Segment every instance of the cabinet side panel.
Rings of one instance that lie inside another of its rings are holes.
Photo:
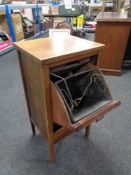
[[[97,66],[103,69],[114,70],[115,71],[121,70],[121,67],[125,51],[129,34],[130,30],[130,23],[114,22],[98,22],[97,24],[95,37],[95,41],[100,43],[105,44],[105,48],[100,59],[99,58]]]
[[[41,69],[41,65],[33,60],[31,56],[27,54],[23,53],[20,53],[19,56],[20,65],[21,69],[22,76],[24,85],[25,93],[26,98],[29,110],[30,117],[36,125],[42,134],[47,137],[46,119],[46,115],[44,115],[45,107],[44,100],[44,96],[42,88]]]

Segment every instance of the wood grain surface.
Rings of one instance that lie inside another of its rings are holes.
[[[102,48],[104,47],[104,45],[99,43],[93,42],[87,40],[72,36],[65,37],[59,38],[54,37],[52,38],[39,39],[28,41],[23,41],[14,43],[14,44],[16,47],[18,49],[22,51],[26,52],[31,55],[32,55],[32,59],[33,58],[37,61],[45,63],[52,63],[58,61],[62,61],[60,60],[66,59],[65,56],[72,57],[73,55],[80,54],[87,54],[91,52],[98,51]]]

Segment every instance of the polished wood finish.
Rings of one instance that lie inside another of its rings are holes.
[[[72,124],[69,120],[58,113],[60,117],[59,119],[54,117],[53,110],[53,97],[59,108],[61,104],[57,104],[57,100],[53,96],[52,88],[53,84],[50,79],[50,73],[51,69],[56,68],[59,66],[76,60],[83,61],[83,58],[90,62],[98,57],[100,60],[101,54],[105,45],[101,44],[70,36],[65,38],[55,38],[39,39],[31,41],[25,41],[19,42],[14,44],[18,50],[21,73],[24,87],[28,110],[32,128],[33,133],[35,134],[35,126],[37,127],[41,134],[47,140],[49,147],[50,155],[50,159],[53,160],[55,159],[54,146],[57,142],[66,136],[70,134],[75,130],[75,131],[83,127],[86,128],[86,135],[89,136],[89,126],[101,116],[102,116],[109,111],[118,105],[120,105],[118,101],[112,101],[103,108],[91,114],[88,119],[85,118],[76,123]],[[61,125],[57,130],[54,130],[54,122],[56,123],[63,122],[63,126]],[[67,123],[66,127],[63,127],[66,123]]]
[[[104,45],[99,43],[93,42],[87,40],[81,39],[77,37],[69,36],[64,37],[66,38],[59,38],[54,37],[52,38],[38,39],[34,41],[26,41],[28,42],[23,41],[16,43],[15,44],[19,50],[26,52],[31,55],[32,55],[32,59],[34,59],[42,64],[50,64],[55,63],[58,61],[65,61],[71,58],[78,56],[82,57],[84,54],[84,58],[88,54],[92,52],[94,55],[93,51],[94,52],[98,53],[102,48],[103,50]]]
[[[97,23],[95,37],[95,41],[98,42],[105,44],[105,48],[100,59],[98,59],[98,61],[97,65],[105,74],[110,75],[120,75],[121,73],[121,67],[122,65],[125,52],[130,31],[131,27],[131,19],[127,18],[127,17],[126,13],[121,13],[123,14],[117,15],[116,13],[112,13],[106,12],[103,15],[101,12],[97,18]]]
[[[32,130],[33,135],[37,134],[36,133],[35,128],[35,126],[31,118],[31,111],[29,102],[28,98],[27,87],[25,80],[24,73],[23,65],[21,61],[21,56],[19,52],[18,51],[19,59],[19,64],[21,73],[21,77],[23,81],[24,91],[25,91],[26,101],[28,112],[29,117]]]

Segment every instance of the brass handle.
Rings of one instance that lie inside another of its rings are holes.
[[[104,118],[104,116],[99,117],[97,120],[96,118],[96,122],[98,122]]]

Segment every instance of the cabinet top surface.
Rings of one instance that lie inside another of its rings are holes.
[[[99,43],[93,42],[87,40],[72,36],[57,38],[56,37],[48,38],[37,39],[28,41],[22,41],[14,43],[14,44],[18,50],[20,50],[21,53],[28,53],[28,54],[33,56],[33,58],[40,62],[49,63],[60,60],[61,59],[65,56],[69,55],[70,56],[80,54],[85,54],[87,53],[99,51],[103,49],[104,45]]]
[[[117,22],[131,22],[131,18],[128,17],[126,12],[122,12],[118,14],[119,13],[113,12],[106,12],[102,13],[103,12],[99,13],[96,19],[98,21],[105,21],[109,22],[107,21],[114,22],[112,21]]]

